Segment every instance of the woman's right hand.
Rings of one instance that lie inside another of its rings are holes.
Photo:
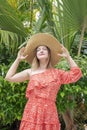
[[[16,72],[20,61],[23,60],[25,60],[28,55],[24,56],[24,52],[25,48],[24,47],[20,49],[18,53],[17,57],[13,64],[11,66],[6,75],[5,79],[11,82],[22,82],[29,79],[29,74],[28,73],[29,69],[27,69],[23,71],[16,73],[18,72]]]
[[[28,55],[24,56],[24,53],[25,47],[23,47],[19,50],[18,54],[17,59],[21,61],[21,60],[25,60],[26,59]]]

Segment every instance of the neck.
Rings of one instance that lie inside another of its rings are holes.
[[[47,67],[48,61],[42,61],[44,62],[40,62],[39,70],[40,69],[46,69]]]

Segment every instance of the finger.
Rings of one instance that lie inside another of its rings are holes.
[[[67,52],[67,49],[64,47],[62,48],[63,52]]]
[[[22,49],[23,53],[25,49],[25,48],[24,46]]]
[[[63,55],[61,54],[57,54],[58,56],[63,57]]]
[[[65,48],[63,44],[60,45],[62,46],[60,47]]]
[[[25,48],[26,47],[22,47],[20,50],[20,52],[24,52]]]
[[[25,58],[25,59],[29,56],[27,55],[23,57]]]

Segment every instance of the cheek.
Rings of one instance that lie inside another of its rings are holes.
[[[47,56],[49,56],[48,50],[46,53]]]
[[[36,52],[36,56],[40,55],[39,54],[39,52]]]

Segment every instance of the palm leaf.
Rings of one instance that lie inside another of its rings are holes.
[[[58,29],[57,30],[56,25],[54,21],[52,9],[52,0],[48,1],[50,0],[43,0],[45,1],[41,0],[37,0],[38,4],[40,8],[40,16],[38,21],[36,25],[38,28],[39,26],[38,31],[40,31],[44,30],[44,32],[48,32],[53,34],[55,37],[59,38]],[[46,26],[43,26],[44,25]]]
[[[10,32],[8,31],[0,30],[0,42],[1,46],[4,46],[8,49],[9,53],[13,54],[13,56],[15,52],[15,55],[18,51],[18,47],[22,44],[24,40],[22,36],[21,38],[20,34],[19,36],[15,33]],[[0,47],[0,49],[1,49],[1,48]]]
[[[56,17],[58,17],[59,21],[58,20],[59,26],[58,24],[59,28],[58,27],[59,31],[59,32],[62,40],[61,40],[69,50],[70,49],[72,44],[72,39],[73,39],[75,34],[80,31],[81,33],[81,35],[80,44],[78,43],[80,45],[79,47],[79,51],[81,51],[82,40],[84,36],[84,32],[86,31],[87,25],[87,1],[85,0],[81,1],[83,0],[61,0],[61,3],[60,0],[57,0],[57,13]]]
[[[15,11],[14,10],[8,3],[6,0],[0,0],[0,26],[1,30],[4,30],[16,33],[19,35],[24,36],[22,37],[26,37],[25,29],[24,29],[23,25],[17,16]]]

